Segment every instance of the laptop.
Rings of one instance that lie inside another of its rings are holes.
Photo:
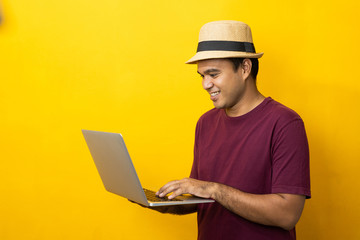
[[[142,205],[150,207],[160,206],[177,205],[189,204],[208,203],[214,202],[214,200],[201,198],[186,194],[179,196],[174,199],[160,198],[156,196],[154,191],[143,188],[141,184],[123,139],[122,134],[87,130],[82,130],[83,135],[100,176],[106,190],[126,198]]]

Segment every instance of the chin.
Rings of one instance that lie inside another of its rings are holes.
[[[226,107],[224,105],[218,104],[214,102],[213,104],[215,108],[219,109],[223,109]]]

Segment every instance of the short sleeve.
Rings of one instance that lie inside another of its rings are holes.
[[[311,198],[310,183],[309,152],[309,148],[307,138],[303,121],[299,118],[288,123],[274,131],[272,147],[271,151],[272,155],[272,193],[284,193],[304,195],[308,198]]]

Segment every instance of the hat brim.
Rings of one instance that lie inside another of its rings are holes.
[[[213,59],[226,58],[260,58],[262,57],[264,53],[263,52],[259,53],[238,52],[230,51],[200,51],[202,52],[197,52],[193,57],[186,62],[184,63],[189,64],[194,64],[201,60]]]

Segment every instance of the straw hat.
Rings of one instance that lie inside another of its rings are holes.
[[[219,58],[260,58],[263,54],[263,52],[259,53],[256,53],[252,38],[251,30],[249,26],[243,22],[235,21],[218,21],[210,22],[206,24],[200,29],[198,46],[196,55],[189,60],[185,63],[191,64],[195,63],[200,60]]]

